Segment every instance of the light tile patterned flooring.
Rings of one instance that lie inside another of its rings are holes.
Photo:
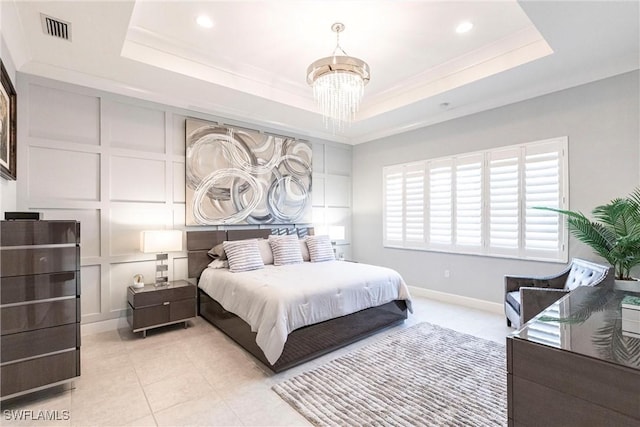
[[[124,329],[83,337],[81,351],[81,377],[73,383],[74,387],[60,387],[1,403],[0,425],[149,426],[209,425],[214,426],[286,426],[310,425],[307,421],[277,396],[271,389],[272,385],[376,340],[400,328],[405,328],[420,322],[428,322],[502,343],[511,329],[506,328],[504,316],[418,297],[414,297],[414,312],[404,324],[279,374],[273,374],[228,338],[201,318],[191,321],[188,329],[177,325],[149,331],[146,340]],[[17,409],[34,417],[42,411],[57,411],[59,421],[10,420],[8,414]]]

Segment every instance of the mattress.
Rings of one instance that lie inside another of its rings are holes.
[[[245,321],[257,335],[256,342],[272,365],[281,355],[289,333],[299,328],[356,312],[368,308],[385,304],[394,300],[405,300],[411,312],[411,298],[407,287],[400,274],[391,269],[372,265],[339,261],[329,261],[318,263],[307,262],[282,266],[267,265],[262,269],[232,274],[228,269],[207,268],[203,271],[198,286],[221,305],[226,310],[235,314]]]

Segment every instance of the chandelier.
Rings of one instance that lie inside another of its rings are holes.
[[[314,97],[320,108],[325,126],[329,128],[329,121],[333,126],[333,131],[342,130],[345,122],[351,122],[359,108],[365,85],[370,81],[370,71],[367,63],[357,58],[349,56],[340,45],[339,36],[345,27],[343,23],[335,23],[330,27],[336,34],[336,46],[331,56],[319,59],[312,63],[307,70],[307,83],[313,87]]]

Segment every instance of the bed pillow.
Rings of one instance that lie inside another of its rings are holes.
[[[335,260],[333,249],[329,235],[319,235],[317,236],[309,236],[306,238],[306,242],[310,255],[310,262],[321,262]]]
[[[257,240],[253,239],[248,240],[228,241],[223,242],[223,247],[228,259],[230,272],[235,272],[233,273],[260,269],[264,267]]]
[[[285,235],[283,236],[269,236],[269,244],[271,245],[274,261],[274,265],[278,266],[282,265],[302,263],[303,261],[300,243],[299,243],[297,235]]]
[[[303,261],[308,262],[310,261],[310,256],[308,248],[305,239],[299,239],[301,252],[302,254]]]
[[[226,254],[224,250],[223,243],[221,243],[211,248],[208,252],[209,257],[213,259],[227,260],[227,258]]]
[[[269,265],[274,263],[274,258],[270,244],[268,240],[264,239],[258,239],[258,245],[262,260],[264,265]]]
[[[229,267],[228,261],[224,261],[219,259],[215,259],[210,263],[209,262],[208,267],[215,269],[228,269]]]

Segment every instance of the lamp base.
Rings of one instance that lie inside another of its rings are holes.
[[[168,265],[164,263],[168,260],[168,254],[164,253],[160,253],[156,255],[156,276],[154,285],[155,287],[168,286],[168,279],[167,275],[168,269]]]

